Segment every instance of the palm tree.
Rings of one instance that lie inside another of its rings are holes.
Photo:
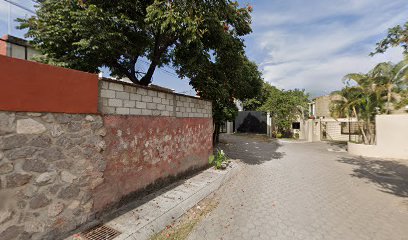
[[[394,103],[399,103],[401,96],[400,94],[401,90],[406,89],[408,84],[408,60],[406,59],[397,64],[394,64],[390,62],[386,62],[378,64],[370,73],[376,81],[386,92],[386,109],[385,113],[388,115],[395,105],[393,106]]]
[[[340,91],[333,94],[340,95],[340,98],[332,100],[331,110],[332,116],[336,118],[343,117],[354,117],[359,124],[360,131],[363,137],[364,144],[373,144],[375,141],[375,137],[373,125],[376,114],[383,113],[385,102],[384,97],[386,93],[380,78],[376,77],[372,72],[366,74],[356,73],[349,74],[344,77],[344,81],[347,86]]]

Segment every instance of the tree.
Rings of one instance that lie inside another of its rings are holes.
[[[101,0],[71,0],[67,1],[55,0],[37,0],[37,15],[27,19],[17,19],[21,23],[20,28],[28,30],[27,37],[33,38],[32,42],[44,53],[40,60],[46,62],[89,72],[98,72],[99,67],[106,65],[116,77],[126,77],[136,84],[147,85],[151,82],[153,74],[156,68],[178,60],[178,49],[192,42],[196,45],[209,46],[206,42],[216,40],[205,37],[229,28],[233,29],[224,33],[228,35],[244,36],[250,32],[250,15],[251,7],[241,7],[235,2],[228,0],[201,1],[197,0],[136,0],[132,1],[126,0],[107,1]],[[150,61],[147,72],[137,68],[137,63],[146,59]]]
[[[408,22],[407,22],[402,26],[398,25],[392,28],[388,29],[388,36],[376,44],[376,48],[374,52],[371,53],[371,55],[374,55],[378,53],[382,53],[386,52],[388,48],[393,47],[401,46],[404,50],[404,53],[408,53]]]
[[[220,124],[225,121],[230,121],[234,120],[237,113],[237,109],[234,100],[243,100],[256,96],[259,92],[261,88],[263,80],[256,64],[248,60],[244,53],[243,45],[240,39],[226,35],[221,31],[218,37],[208,36],[213,40],[206,43],[213,46],[214,51],[210,54],[204,44],[200,47],[193,43],[178,51],[177,54],[188,56],[189,52],[196,51],[195,57],[179,57],[175,63],[178,68],[178,73],[191,79],[190,83],[197,91],[201,97],[212,100],[213,104],[214,136],[214,143],[218,142]]]
[[[266,101],[259,109],[263,111],[270,112],[272,120],[274,124],[275,130],[276,133],[281,134],[286,137],[291,137],[292,133],[291,129],[292,127],[292,123],[299,120],[304,118],[307,113],[308,100],[309,96],[304,90],[297,90],[299,89],[284,91],[286,90],[279,90],[271,88],[272,92]]]
[[[263,82],[262,88],[260,94],[253,98],[245,100],[243,103],[243,106],[244,110],[249,111],[256,111],[266,102],[268,98],[276,92],[279,91],[281,91],[267,82]]]
[[[372,78],[373,78],[377,88],[382,87],[382,91],[386,91],[386,107],[385,113],[389,114],[393,108],[399,108],[398,104],[396,105],[400,100],[401,97],[400,92],[408,87],[408,61],[404,60],[397,64],[394,64],[390,62],[386,62],[378,64],[371,72]]]
[[[345,76],[344,81],[347,85],[340,91],[334,94],[340,94],[341,98],[331,102],[331,113],[333,117],[354,117],[359,123],[360,132],[362,133],[364,144],[373,144],[375,140],[374,125],[375,115],[386,112],[388,108],[387,106],[387,79],[384,73],[382,75],[380,69],[384,69],[385,65],[381,64],[366,74],[358,73],[352,73]]]

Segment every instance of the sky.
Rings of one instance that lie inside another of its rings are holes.
[[[370,57],[369,53],[374,50],[376,42],[385,37],[388,28],[408,21],[408,2],[404,0],[295,0],[239,0],[242,5],[249,4],[254,7],[252,26],[254,32],[245,38],[246,51],[249,58],[257,63],[266,81],[282,89],[291,89],[295,88],[304,89],[313,96],[320,96],[342,88],[342,79],[344,75],[354,72],[367,72],[379,62],[389,61],[396,62],[402,60],[402,50],[398,48],[390,49],[387,53]],[[181,93],[194,94],[194,92],[186,79],[180,80],[169,66],[156,71],[153,80],[154,84],[170,87]],[[0,0],[0,34],[7,33],[7,4],[4,0]],[[12,18],[27,16],[27,11],[12,7]],[[12,0],[25,6],[32,8],[32,0]],[[13,28],[17,24],[13,23],[12,35],[21,36],[25,33]],[[146,68],[142,62],[139,67]]]

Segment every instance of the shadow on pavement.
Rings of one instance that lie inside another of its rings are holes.
[[[368,159],[360,157],[344,157],[338,160],[339,162],[353,165],[357,167],[353,171],[352,176],[368,180],[378,185],[381,189],[381,191],[392,194],[402,197],[408,197],[408,166],[401,163],[397,161],[388,160],[384,160]]]
[[[234,159],[240,159],[244,163],[250,165],[258,165],[264,163],[264,162],[282,158],[285,154],[281,152],[277,152],[278,148],[282,145],[278,143],[278,142],[266,137],[265,135],[245,134],[234,134],[232,135],[224,134],[220,136],[220,143],[216,148],[223,149],[229,158]]]

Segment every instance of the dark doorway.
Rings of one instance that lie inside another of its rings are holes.
[[[267,132],[267,115],[265,112],[251,111],[240,111],[242,112],[238,112],[238,114],[235,120],[234,129],[236,132],[243,133],[253,133],[266,134]]]

